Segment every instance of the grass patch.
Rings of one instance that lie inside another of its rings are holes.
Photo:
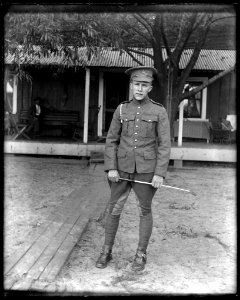
[[[174,203],[169,205],[169,209],[173,209],[184,210],[189,210],[196,209],[195,202],[192,203],[188,205],[184,205],[182,206],[177,203]]]
[[[164,232],[164,238],[161,240],[165,240],[168,238],[166,237],[170,237],[177,236],[183,238],[183,239],[188,238],[197,238],[198,236],[198,234],[192,230],[192,228],[183,224],[181,224],[170,230],[165,227]]]

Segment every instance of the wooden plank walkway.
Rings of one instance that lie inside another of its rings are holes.
[[[90,173],[92,179],[91,184],[86,185],[80,189],[74,190],[71,194],[67,196],[65,205],[49,215],[46,223],[39,228],[38,235],[36,239],[28,242],[20,251],[16,253],[5,262],[4,275],[4,290],[36,290],[42,287],[42,282],[53,282],[71,253],[74,247],[79,240],[86,229],[90,218],[99,218],[104,214],[110,193],[106,178],[103,172],[103,165],[90,165]]]

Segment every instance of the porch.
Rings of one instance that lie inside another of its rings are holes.
[[[17,139],[19,140],[12,140],[10,136],[6,136],[4,142],[4,154],[44,155],[77,157],[82,158],[80,157],[90,158],[92,152],[98,152],[103,153],[105,146],[105,140],[104,138],[96,140],[90,140],[84,144],[82,140],[76,141],[70,139],[58,137],[40,137],[33,140]],[[206,141],[196,140],[192,141],[190,140],[183,140],[183,144],[180,148],[177,142],[172,142],[171,153],[170,160],[176,161],[196,161],[219,162],[224,162],[235,163],[237,160],[237,153],[236,144],[212,143],[206,143]]]

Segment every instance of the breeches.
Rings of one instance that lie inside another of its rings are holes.
[[[113,215],[120,215],[131,190],[132,188],[135,192],[137,203],[139,208],[139,212],[140,216],[148,214],[151,210],[152,199],[156,191],[157,190],[150,185],[139,183],[124,181],[118,182],[114,182],[108,181],[111,189],[111,198],[109,206],[109,212]],[[119,174],[121,178],[148,182],[151,182],[153,177],[154,173],[141,173],[143,174],[135,173],[131,174],[120,171],[119,170]]]
[[[153,224],[151,208],[152,202],[153,197],[157,189],[150,185],[139,183],[124,181],[123,180],[120,182],[114,182],[108,181],[111,189],[111,197],[109,205],[109,210],[105,230],[105,245],[113,245],[116,233],[119,223],[119,219],[130,192],[132,188],[135,193],[140,216],[139,235],[139,248],[146,249],[152,230],[152,224]],[[136,173],[131,174],[120,171],[119,170],[119,174],[121,178],[143,181],[147,182],[151,182],[153,177],[154,173],[146,173],[142,174]]]

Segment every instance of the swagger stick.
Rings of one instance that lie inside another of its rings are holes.
[[[180,190],[191,193],[191,194],[195,195],[197,195],[189,190],[180,188],[167,185],[162,184],[161,186],[168,188],[170,188]],[[132,182],[145,184],[152,185],[152,183],[141,181],[128,179],[122,178],[118,178],[121,180],[128,181]]]

